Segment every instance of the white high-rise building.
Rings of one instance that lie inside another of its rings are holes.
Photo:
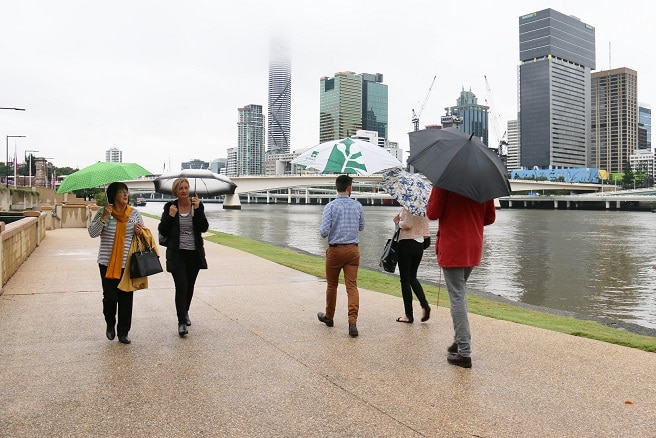
[[[108,162],[122,162],[122,151],[117,148],[113,147],[106,151],[106,156],[105,161]]]
[[[262,112],[262,105],[251,104],[239,109],[238,134],[238,142],[236,158],[236,176],[257,175],[264,175],[265,135],[265,118]]]
[[[291,64],[289,50],[286,44],[282,40],[274,39],[271,43],[269,69],[268,98],[268,134],[267,153],[273,154],[290,153],[291,114]]]

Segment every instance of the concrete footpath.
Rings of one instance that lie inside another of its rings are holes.
[[[186,338],[178,337],[172,278],[166,272],[150,278],[150,289],[135,292],[131,345],[106,340],[101,301],[102,295],[96,257],[100,239],[90,239],[85,228],[53,230],[7,284],[0,298],[0,437],[142,436],[349,437],[417,436],[440,437],[639,437],[656,435],[656,354],[472,315],[473,369],[464,369],[446,364],[446,349],[453,337],[448,309],[433,307],[430,321],[421,324],[418,303],[414,325],[394,322],[404,309],[400,298],[361,289],[358,339],[347,335],[346,294],[341,284],[334,328],[328,328],[317,320],[316,312],[324,309],[325,281],[221,245],[205,243],[210,269],[200,273],[190,314],[192,325]],[[146,218],[148,227],[155,229],[158,221]]]

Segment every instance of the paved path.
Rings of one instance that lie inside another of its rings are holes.
[[[99,240],[89,238],[85,229],[59,229],[48,232],[47,238],[9,281],[0,300],[0,437],[116,436],[304,436],[357,437],[407,436],[471,437],[654,436],[656,428],[656,354],[472,315],[471,322],[474,337],[472,370],[447,365],[445,349],[453,336],[447,308],[434,309],[429,323],[401,324],[394,321],[402,312],[402,299],[361,289],[360,337],[347,336],[346,297],[341,285],[334,328],[328,328],[316,320],[316,312],[323,309],[325,281],[230,248],[207,243],[209,269],[200,274],[190,315],[193,323],[186,338],[178,338],[171,277],[167,272],[151,277],[150,289],[136,292],[130,345],[107,341],[101,307],[101,291],[96,259]],[[157,227],[154,220],[146,219],[151,229]]]

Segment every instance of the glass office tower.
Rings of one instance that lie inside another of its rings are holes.
[[[267,151],[271,154],[289,153],[290,149],[291,115],[291,64],[289,52],[287,45],[282,40],[272,40],[271,45],[269,68],[268,99],[268,136]]]
[[[449,107],[445,108],[446,115],[460,118],[459,124],[459,129],[468,134],[472,134],[482,140],[485,145],[489,147],[488,138],[488,106],[479,105],[475,94],[471,91],[465,91],[463,86],[460,96],[456,101],[456,106]],[[496,148],[499,145],[492,145]]]
[[[521,167],[528,169],[583,167],[589,166],[591,70],[595,68],[595,28],[575,17],[566,15],[551,9],[546,9],[519,17],[519,112],[521,156]]]
[[[377,131],[379,139],[379,145],[384,146],[388,132],[388,94],[387,85],[382,84],[383,74],[374,74],[347,72],[337,72],[334,77],[323,77],[320,81],[320,142],[335,140],[353,136],[359,130]]]

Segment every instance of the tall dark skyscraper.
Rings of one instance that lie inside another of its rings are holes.
[[[595,69],[595,28],[572,16],[567,16],[550,8],[519,17],[519,90],[520,158],[522,167],[530,169],[536,167],[541,169],[556,168],[587,167],[590,160],[588,147],[590,140],[591,112],[591,70]]]
[[[269,69],[268,100],[268,135],[267,152],[270,154],[289,153],[290,149],[291,111],[291,65],[289,49],[285,42],[281,40],[274,39],[271,43]]]

